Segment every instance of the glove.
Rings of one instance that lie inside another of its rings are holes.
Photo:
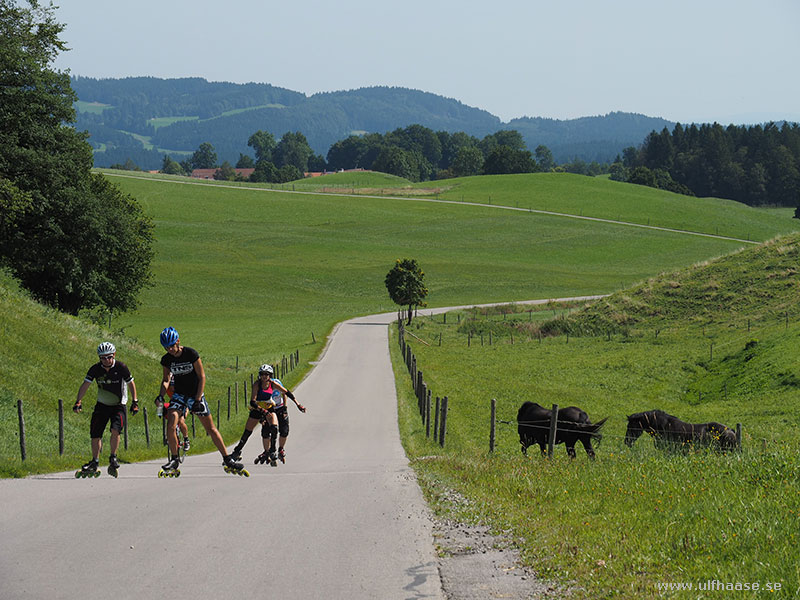
[[[78,413],[82,412],[82,406],[81,401],[76,401],[72,408],[73,412]]]
[[[162,407],[164,404],[164,398],[162,395],[158,395],[155,399],[154,401],[156,405],[157,406],[161,405]]]
[[[303,405],[299,404],[297,406],[299,410],[303,413],[307,412],[306,411],[306,409]]]
[[[129,408],[129,411],[131,415],[136,415],[139,411],[139,409],[138,400],[133,400]]]

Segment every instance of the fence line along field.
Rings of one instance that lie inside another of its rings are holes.
[[[800,236],[795,234],[715,260],[655,277],[584,306],[555,305],[538,309],[511,305],[430,316],[421,312],[407,329],[420,339],[406,338],[432,396],[448,396],[447,438],[444,449],[427,437],[404,363],[398,373],[405,446],[435,505],[443,490],[453,489],[469,501],[459,508],[461,518],[482,520],[520,540],[526,560],[542,575],[576,583],[578,597],[659,597],[658,581],[777,581],[793,595],[800,587],[797,521],[800,514],[800,459],[797,451],[800,386],[796,349],[800,330],[800,311],[796,306]],[[608,417],[594,463],[581,452],[571,461],[561,446],[550,461],[533,452],[522,457],[515,413],[526,399],[547,406],[580,406],[595,421]],[[692,423],[717,421],[732,427],[742,422],[742,450],[720,452],[704,448],[666,453],[644,435],[631,449],[624,444],[628,414],[659,408]],[[497,398],[497,440],[494,454],[488,452],[492,398]],[[396,364],[403,359],[392,343]]]

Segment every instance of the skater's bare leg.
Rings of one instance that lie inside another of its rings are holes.
[[[112,455],[116,455],[119,446],[120,436],[120,432],[115,429],[111,429],[110,438],[110,452]]]
[[[176,429],[179,419],[179,412],[170,409],[167,416],[167,441],[171,456],[178,456],[178,439]]]

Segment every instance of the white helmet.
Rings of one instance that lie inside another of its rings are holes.
[[[102,342],[97,348],[97,352],[98,356],[105,356],[115,354],[116,350],[115,346],[110,342]]]
[[[262,364],[260,368],[259,369],[259,376],[265,373],[269,374],[271,376],[273,375],[274,371],[272,366],[268,364]]]

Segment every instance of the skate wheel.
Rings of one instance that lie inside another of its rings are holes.
[[[158,478],[163,478],[164,476],[164,472],[160,470],[158,473]]]
[[[180,476],[180,472],[181,471],[177,470],[174,475],[175,477],[179,477]]]
[[[96,478],[100,476],[100,472],[99,471],[95,471],[93,474],[94,477]]]
[[[248,477],[250,476],[250,473],[245,469],[243,469],[241,473],[243,476]]]

